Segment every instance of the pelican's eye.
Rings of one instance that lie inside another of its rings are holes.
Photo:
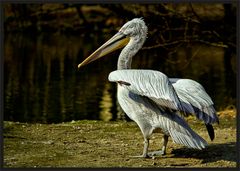
[[[123,35],[125,36],[123,37],[127,37],[128,35],[121,31],[118,32]]]
[[[132,29],[135,27],[132,25],[130,25],[129,28]]]

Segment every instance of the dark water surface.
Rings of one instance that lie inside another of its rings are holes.
[[[115,52],[78,70],[77,65],[85,58],[107,40],[112,35],[105,35],[105,37],[98,35],[80,35],[44,34],[36,36],[19,34],[11,34],[5,35],[4,46],[4,120],[27,122],[54,123],[83,119],[112,120],[117,120],[126,119],[117,103],[116,94],[116,84],[108,82],[107,78],[109,73],[116,69],[117,59],[120,51]],[[235,105],[236,98],[235,96],[236,92],[235,88],[236,82],[235,78],[236,70],[236,56],[232,56],[231,60],[227,60],[225,49],[222,48],[196,44],[192,48],[185,46],[179,47],[177,51],[171,53],[157,49],[147,50],[141,50],[133,59],[133,68],[155,69],[163,72],[170,77],[190,78],[200,82],[215,102],[215,106],[217,110],[221,110],[230,105]]]

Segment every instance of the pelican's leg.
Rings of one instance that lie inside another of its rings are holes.
[[[163,146],[161,151],[163,152],[163,155],[167,154],[166,153],[166,149],[168,141],[168,137],[169,136],[165,135],[163,137]]]
[[[167,154],[166,153],[166,149],[168,141],[168,137],[169,136],[165,135],[163,137],[163,145],[162,150],[151,152],[147,154],[151,157],[154,156],[159,156]]]
[[[153,131],[153,128],[145,123],[143,121],[143,125],[142,123],[138,123],[144,138],[144,143],[143,154],[139,156],[131,156],[134,157],[149,158],[148,152],[149,142],[150,137]]]
[[[143,154],[138,156],[132,156],[130,157],[144,158],[149,158],[148,154],[149,140],[148,138],[144,138],[144,143]]]
[[[147,152],[148,152],[149,143],[149,139],[144,139],[144,147],[142,156],[145,158],[149,157]]]

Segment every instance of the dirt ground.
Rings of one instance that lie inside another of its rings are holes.
[[[230,109],[229,111],[219,112],[220,120],[220,125],[214,124],[215,132],[215,139],[211,142],[203,123],[196,120],[191,117],[187,119],[192,128],[200,135],[209,142],[209,146],[203,150],[189,149],[181,145],[173,143],[170,137],[167,149],[167,155],[145,159],[141,158],[132,158],[131,156],[142,154],[143,144],[143,138],[139,128],[134,122],[119,122],[87,121],[87,120],[56,124],[30,124],[4,121],[4,151],[3,155],[4,159],[4,168],[25,168],[72,167],[81,168],[86,167],[91,168],[114,167],[149,167],[147,168],[158,167],[164,168],[168,167],[172,168],[187,167],[236,167],[237,158],[236,139],[236,112]],[[150,151],[154,151],[160,149],[161,145],[162,134],[158,133],[152,135],[150,142]]]

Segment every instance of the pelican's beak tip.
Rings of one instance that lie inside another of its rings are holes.
[[[78,68],[79,70],[82,65],[80,64],[78,64]]]

